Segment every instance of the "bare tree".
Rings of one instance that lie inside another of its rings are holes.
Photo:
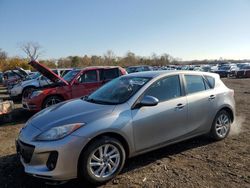
[[[109,66],[109,64],[113,64],[114,63],[116,59],[116,55],[115,54],[112,50],[108,50],[106,53],[105,55],[104,53],[105,64],[106,62]]]
[[[37,58],[41,55],[42,51],[41,53],[41,47],[38,43],[34,42],[29,42],[22,44],[20,48],[21,48],[22,51],[27,55],[30,60],[34,60],[39,59]]]

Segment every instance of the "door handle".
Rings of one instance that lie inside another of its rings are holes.
[[[176,108],[175,106],[176,110],[182,110],[183,109],[185,105],[181,103],[177,104]]]
[[[208,99],[211,100],[215,99],[215,95],[210,95]]]

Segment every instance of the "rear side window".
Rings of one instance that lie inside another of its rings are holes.
[[[59,74],[58,70],[52,70],[52,72],[53,72],[58,75],[59,75]]]
[[[170,76],[157,81],[151,85],[144,95],[147,95],[155,97],[161,102],[164,101],[179,97],[181,96],[180,82],[178,74],[174,76]]]
[[[97,74],[96,70],[90,70],[92,71],[88,71],[82,74],[79,78],[79,82],[82,83],[86,83],[97,82]]]
[[[208,82],[211,88],[214,88],[215,84],[215,79],[213,77],[209,76],[204,76]]]
[[[109,80],[119,77],[119,72],[118,68],[114,68],[110,69],[105,69],[101,70],[101,72],[100,79],[103,80]]]
[[[203,77],[199,75],[185,75],[186,85],[187,93],[190,94],[206,90],[206,88]]]

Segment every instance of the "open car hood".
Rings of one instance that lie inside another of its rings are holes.
[[[51,81],[55,83],[59,81],[61,81],[67,85],[68,85],[70,84],[61,77],[56,74],[47,67],[45,65],[41,64],[37,61],[31,61],[29,64],[44,76],[50,80]]]

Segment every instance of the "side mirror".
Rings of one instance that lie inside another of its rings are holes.
[[[160,101],[156,98],[152,96],[147,95],[145,96],[144,96],[140,102],[136,104],[135,108],[139,108],[143,106],[156,106],[159,102]]]
[[[80,85],[80,82],[77,80],[75,80],[74,83],[74,85]]]

